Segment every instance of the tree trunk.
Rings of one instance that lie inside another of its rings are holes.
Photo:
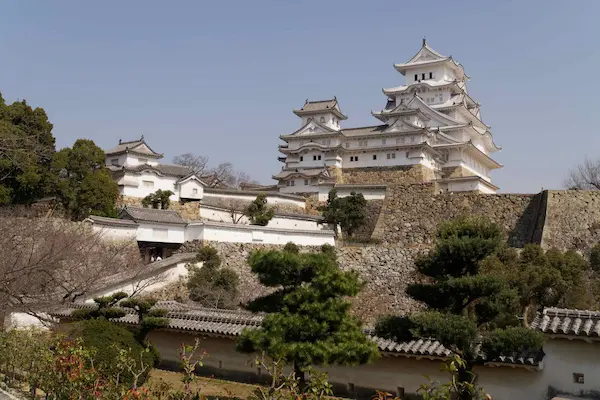
[[[295,378],[298,380],[299,390],[303,393],[306,387],[306,383],[305,374],[301,366],[296,363],[294,363],[294,370]]]
[[[475,393],[472,391],[465,385],[463,383],[475,384],[476,380],[476,376],[472,373],[473,366],[470,362],[465,360],[465,364],[464,368],[460,367],[458,369],[457,378],[457,382],[458,386],[454,398],[457,400],[471,400],[476,399]]]

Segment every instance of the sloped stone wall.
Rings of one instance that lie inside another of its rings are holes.
[[[359,317],[367,322],[372,322],[379,316],[392,313],[403,314],[419,309],[420,305],[405,295],[404,291],[407,285],[418,280],[417,275],[414,270],[414,259],[423,252],[419,250],[395,247],[364,246],[366,247],[346,247],[336,248],[339,265],[345,270],[357,270],[365,283],[365,287],[358,297],[353,300],[353,310]],[[209,245],[217,249],[222,259],[222,266],[231,268],[237,272],[240,278],[240,285],[241,301],[246,302],[254,298],[268,293],[270,289],[261,285],[252,273],[247,263],[247,259],[251,252],[258,249],[282,249],[283,246],[275,245],[205,242]],[[189,252],[197,251],[204,243],[196,241],[186,243],[177,252]],[[302,247],[302,251],[319,251],[318,247]]]
[[[385,201],[374,231],[373,237],[381,240],[383,244],[411,247],[430,247],[433,243],[436,231],[440,223],[451,218],[463,215],[479,215],[488,217],[500,225],[506,232],[509,245],[516,247],[521,247],[532,240],[540,211],[541,196],[528,194],[499,194],[491,195],[468,192],[454,193],[436,193],[435,185],[431,183],[389,186]]]
[[[197,220],[200,218],[200,203],[196,201],[187,202],[171,201],[169,207],[170,210],[175,210],[183,219],[188,221]],[[118,201],[117,206],[124,206],[128,205],[138,207],[142,207],[141,198],[138,198],[126,196],[122,196]]]
[[[563,250],[572,248],[586,252],[600,241],[600,191],[558,190],[549,190],[547,194],[546,209],[541,241],[544,248],[556,247]]]

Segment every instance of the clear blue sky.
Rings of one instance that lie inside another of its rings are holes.
[[[505,167],[494,174],[494,181],[506,192],[537,192],[542,188],[560,188],[566,171],[585,156],[600,157],[600,72],[600,23],[600,1],[509,0],[501,1],[267,1],[191,1],[109,0],[95,2],[75,0],[38,1],[4,0],[0,12],[0,90],[7,101],[25,98],[33,105],[45,108],[53,124],[58,147],[70,146],[78,137],[90,138],[103,148],[111,147],[120,139],[134,139],[143,134],[154,149],[165,154],[166,163],[179,153],[190,152],[207,155],[215,162],[229,161],[264,184],[282,167],[277,160],[278,136],[298,129],[300,120],[290,111],[302,105],[305,99],[324,99],[336,95],[349,119],[343,123],[347,127],[377,124],[369,111],[383,108],[386,100],[380,89],[400,84],[403,77],[391,67],[394,62],[405,62],[419,49],[423,35],[434,49],[461,62],[471,77],[470,94],[481,103],[483,120],[492,127],[496,143],[504,148],[496,157]]]

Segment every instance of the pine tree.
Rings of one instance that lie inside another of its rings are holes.
[[[429,278],[430,283],[411,284],[406,291],[409,296],[428,305],[428,311],[416,313],[408,317],[388,317],[380,320],[377,326],[377,334],[399,341],[411,340],[417,338],[434,338],[463,359],[465,363],[458,371],[459,382],[473,382],[472,368],[478,361],[482,350],[489,360],[504,355],[542,348],[542,336],[537,332],[519,326],[517,317],[519,310],[518,294],[502,276],[481,273],[481,262],[497,252],[503,243],[503,236],[499,227],[487,220],[479,218],[459,218],[442,224],[437,235],[436,247],[427,255],[416,262],[417,270]],[[472,399],[475,394],[465,389],[457,394],[459,399]]]
[[[269,357],[293,364],[300,386],[304,386],[304,371],[307,366],[333,364],[350,365],[367,363],[378,354],[376,345],[365,336],[357,319],[349,314],[350,303],[346,300],[348,296],[356,296],[362,286],[356,272],[345,272],[340,269],[331,253],[299,253],[292,251],[255,251],[249,258],[250,267],[263,285],[277,289],[274,293],[252,300],[246,307],[252,311],[269,313],[264,318],[261,329],[244,331],[238,345],[238,350],[245,352],[263,352]]]
[[[247,206],[244,213],[250,220],[251,224],[255,225],[266,226],[273,217],[275,213],[273,207],[268,207],[267,202],[267,198],[266,194],[259,194],[254,201]]]
[[[338,198],[336,189],[333,189],[329,192],[327,204],[319,209],[323,212],[323,220],[328,223],[334,225],[337,231],[338,225],[344,234],[350,237],[364,224],[366,217],[366,208],[367,202],[362,193],[351,192],[349,196]]]

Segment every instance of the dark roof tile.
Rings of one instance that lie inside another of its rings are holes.
[[[148,208],[142,208],[129,206],[125,206],[120,213],[120,217],[123,219],[130,219],[136,222],[153,222],[185,225],[186,221],[174,210],[167,210]]]

